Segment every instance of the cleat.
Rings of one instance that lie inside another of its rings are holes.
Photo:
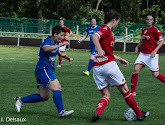
[[[96,122],[101,119],[98,115],[98,113],[95,113],[93,117],[92,118],[91,122]]]
[[[138,121],[142,121],[151,114],[150,113],[149,111],[145,112],[142,111],[143,115],[138,117],[137,118]]]
[[[87,76],[89,76],[89,71],[83,71],[83,74]]]
[[[73,58],[70,58],[70,62],[69,60],[70,65],[72,65]]]
[[[22,103],[21,98],[17,96],[17,97],[14,98],[16,102],[15,103],[15,108],[17,112],[20,112],[21,107]]]
[[[74,110],[67,111],[63,110],[59,113],[59,117],[66,117],[72,114],[73,114]]]
[[[132,92],[132,96],[136,96],[136,92]]]
[[[57,67],[61,67],[61,65],[57,65]]]

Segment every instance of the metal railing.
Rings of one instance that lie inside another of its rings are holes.
[[[34,33],[30,33],[14,32],[0,32],[0,34],[6,34],[8,34],[7,37],[16,37],[18,38],[17,43],[18,48],[20,45],[20,38],[29,38],[42,39],[42,43],[46,37],[46,36],[50,36],[52,34],[48,34]],[[139,37],[129,37],[134,35],[129,35],[127,36],[114,36],[115,41],[119,42],[123,42],[124,46],[123,47],[123,52],[126,52],[126,43],[131,42],[135,43],[139,42],[141,38]],[[71,42],[69,41],[74,39],[75,41],[75,37],[77,37],[76,40],[80,39],[83,35],[71,35],[73,36],[69,37],[68,42]],[[70,50],[70,44],[68,47],[68,50]],[[4,37],[4,35],[1,36],[1,35],[0,36],[0,37]],[[89,40],[89,37],[86,39]],[[33,34],[33,38],[32,36]],[[136,42],[135,40],[136,38]],[[41,37],[38,37],[39,36]]]

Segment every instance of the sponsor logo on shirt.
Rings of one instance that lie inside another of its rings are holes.
[[[109,60],[108,59],[108,57],[106,56],[102,56],[104,57],[97,57],[93,60],[96,62],[101,62]]]

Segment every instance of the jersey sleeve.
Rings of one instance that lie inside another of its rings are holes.
[[[65,31],[69,33],[71,33],[71,31],[67,26],[65,30]]]
[[[163,39],[160,31],[156,28],[155,29],[155,36],[157,41],[162,41]]]
[[[99,39],[102,39],[108,36],[107,35],[106,29],[101,29],[97,31],[96,34],[98,35]]]

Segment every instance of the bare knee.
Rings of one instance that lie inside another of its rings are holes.
[[[137,74],[141,71],[139,69],[135,68],[134,67],[133,74]]]
[[[46,93],[48,94],[44,94],[40,93],[40,95],[44,101],[48,100],[50,96],[50,94]]]
[[[143,65],[136,64],[134,67],[133,74],[138,74],[143,67]]]

